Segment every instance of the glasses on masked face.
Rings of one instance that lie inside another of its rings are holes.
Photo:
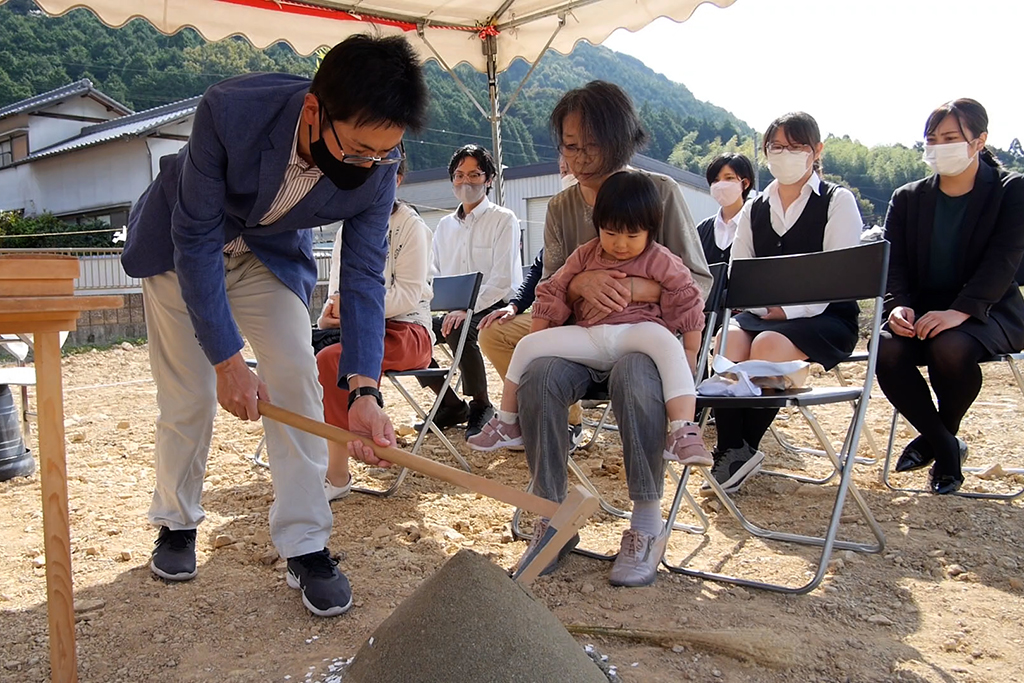
[[[809,145],[801,144],[784,145],[776,143],[772,143],[768,145],[768,153],[777,154],[784,152],[805,152],[811,149]]]
[[[485,182],[486,178],[486,174],[482,172],[477,171],[468,173],[460,172],[455,172],[452,177],[453,183],[462,183],[479,184]]]
[[[392,165],[401,163],[406,157],[404,147],[404,141],[398,145],[399,157],[390,156],[384,157],[353,155],[345,154],[343,146],[334,127],[332,119],[330,118],[325,109],[321,108],[323,115],[321,127],[321,136],[324,127],[323,123],[326,122],[326,126],[331,130],[338,146],[342,151],[342,157],[340,161],[346,164],[364,166],[369,163],[374,165],[381,166]]]

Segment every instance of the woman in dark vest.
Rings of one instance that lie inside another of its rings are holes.
[[[716,214],[706,219],[697,226],[704,253],[708,264],[723,263],[730,261],[731,248],[735,238],[740,213],[755,183],[754,169],[749,159],[745,155],[734,153],[726,153],[714,158],[705,172],[712,196],[722,208]]]
[[[820,179],[822,143],[817,123],[810,115],[797,111],[774,120],[763,137],[763,147],[773,179],[762,195],[742,208],[732,252],[732,259],[810,253],[857,246],[863,225],[855,197],[849,190]],[[724,356],[735,362],[751,359],[775,361],[810,360],[830,369],[853,352],[858,336],[858,307],[854,302],[776,307],[739,313],[731,321]],[[718,438],[712,474],[727,492],[734,492],[760,468],[765,456],[757,447],[778,411],[773,409],[716,409]]]
[[[978,361],[990,355],[1020,351],[1024,345],[1024,302],[1014,278],[1024,252],[1024,177],[1003,170],[986,147],[988,118],[984,107],[972,99],[957,99],[934,109],[926,122],[924,159],[935,174],[895,190],[886,217],[886,237],[891,243],[886,312],[888,316],[879,347],[877,375],[880,386],[891,403],[921,434],[904,449],[895,469],[902,472],[923,468],[934,462],[930,474],[930,490],[937,494],[954,493],[963,483],[961,468],[968,446],[956,437],[962,419],[978,394],[983,380]],[[931,385],[938,400],[937,407],[918,367],[926,364]]]

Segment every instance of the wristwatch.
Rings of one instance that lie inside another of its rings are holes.
[[[374,396],[379,407],[383,408],[384,404],[382,396],[377,387],[363,386],[350,391],[348,399],[348,407],[350,410],[354,402],[354,401],[362,396],[369,395]]]

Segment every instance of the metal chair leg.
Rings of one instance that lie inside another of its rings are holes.
[[[672,564],[664,557],[662,563],[670,571],[694,577],[790,594],[802,594],[811,591],[821,583],[827,570],[827,563],[833,549],[846,549],[859,552],[878,553],[884,548],[884,533],[867,506],[866,501],[852,481],[853,461],[847,456],[856,446],[858,424],[854,424],[848,431],[840,457],[830,447],[827,454],[841,475],[829,524],[825,536],[817,537],[765,529],[748,521],[706,468],[700,468],[703,475],[720,501],[737,522],[750,534],[766,539],[821,547],[822,551],[816,571],[807,583],[795,587],[758,581],[712,572],[706,572]],[[852,495],[857,507],[876,539],[876,543],[865,543],[837,540],[838,530],[847,494]],[[805,415],[819,439],[825,434],[811,413]],[[678,500],[673,499],[673,508],[678,508]],[[669,521],[674,521],[671,511]],[[677,490],[677,499],[682,493]]]

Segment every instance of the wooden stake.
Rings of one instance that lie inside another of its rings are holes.
[[[36,332],[34,339],[35,364],[37,379],[37,416],[43,512],[44,542],[46,560],[45,571],[47,586],[47,608],[49,627],[51,678],[55,683],[74,683],[78,682],[76,661],[72,578],[63,413],[60,345],[59,332]]]

